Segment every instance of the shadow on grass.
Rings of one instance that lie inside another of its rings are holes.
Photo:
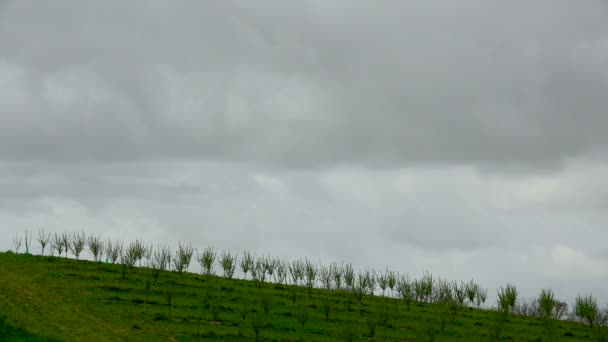
[[[63,341],[54,338],[42,337],[31,334],[19,328],[10,325],[1,318],[0,319],[0,341],[8,341],[43,342],[58,342]]]

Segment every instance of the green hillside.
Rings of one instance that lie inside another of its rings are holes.
[[[471,308],[450,302],[444,304],[413,302],[408,307],[402,298],[362,295],[361,299],[353,292],[313,288],[309,296],[307,287],[264,282],[185,273],[180,276],[177,272],[161,271],[157,281],[150,269],[134,267],[55,257],[25,255],[6,252],[0,254],[0,340],[46,341],[52,338],[68,341],[102,341],[106,340],[145,341],[157,340],[168,341],[256,341],[256,331],[260,341],[350,341],[354,340],[409,341],[472,341],[490,340],[497,333],[503,341],[545,341],[544,325],[539,318],[508,315],[504,318],[496,312]],[[576,341],[592,340],[591,330],[582,324],[564,321],[554,321],[553,340]]]

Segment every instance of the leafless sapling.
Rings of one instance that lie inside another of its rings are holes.
[[[220,258],[220,263],[224,273],[224,277],[231,279],[233,276],[236,266],[237,263],[236,256],[231,254],[230,251],[223,251]]]
[[[104,252],[104,244],[100,237],[98,236],[90,235],[88,241],[88,245],[89,249],[93,255],[95,263],[96,261],[98,265],[97,271],[99,272],[100,270],[101,259]]]
[[[249,273],[252,269],[254,265],[255,256],[253,255],[248,251],[244,251],[242,257],[240,261],[240,268],[244,275],[245,280],[247,277],[247,273]]]
[[[32,234],[30,231],[28,235],[28,231],[26,229],[25,234],[25,240],[24,238],[26,250],[26,255],[29,254],[29,250],[31,245],[32,238]]]
[[[13,239],[13,243],[15,247],[15,253],[18,254],[19,254],[19,250],[22,244],[22,237],[17,234],[15,234],[15,236]]]
[[[41,247],[41,255],[45,256],[44,255],[45,247],[48,245],[51,238],[50,235],[50,233],[45,233],[44,228],[43,229],[38,231],[38,236],[37,240],[39,243]]]
[[[217,253],[216,252],[212,247],[207,247],[200,256],[197,250],[197,260],[202,267],[205,275],[209,276],[213,274],[213,265],[215,261]]]
[[[64,249],[63,241],[62,236],[55,233],[51,242],[51,247],[52,249],[57,251],[58,252],[58,256],[60,257]]]
[[[65,255],[66,260],[67,258],[69,249],[70,249],[71,244],[71,240],[70,236],[67,232],[63,232],[61,236],[61,240],[66,254]]]
[[[317,281],[317,276],[318,272],[317,265],[311,262],[307,259],[305,259],[305,282],[308,289],[308,294],[310,299],[312,295],[312,289],[316,283]]]
[[[173,264],[174,268],[179,274],[181,276],[183,272],[187,270],[191,261],[194,250],[190,244],[184,244],[182,245],[180,241],[178,244],[178,250],[177,250],[173,260]]]
[[[84,249],[87,243],[87,239],[85,234],[86,233],[83,232],[79,233],[74,233],[71,239],[71,244],[70,242],[69,247],[73,254],[75,255],[76,259],[79,259],[80,255]]]

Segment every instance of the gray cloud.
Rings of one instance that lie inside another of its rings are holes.
[[[1,154],[8,159],[121,160],[142,159],[188,159],[245,160],[294,167],[331,166],[341,162],[369,167],[426,164],[472,164],[490,168],[496,164],[513,167],[556,166],[568,158],[594,153],[604,156],[608,79],[606,60],[608,56],[606,6],[600,1],[573,4],[563,1],[492,3],[472,0],[455,6],[443,0],[372,6],[357,2],[333,6],[320,3],[289,3],[278,6],[263,6],[240,2],[183,2],[178,5],[126,3],[115,6],[77,2],[54,3],[11,2],[3,8],[0,41],[5,47],[0,65],[5,91],[0,102],[2,111]]]

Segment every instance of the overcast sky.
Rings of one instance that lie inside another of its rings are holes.
[[[97,232],[106,237],[166,242],[191,241],[194,246],[251,251],[290,258],[307,257],[319,262],[346,261],[358,267],[387,267],[417,277],[425,271],[454,280],[476,279],[494,295],[497,287],[514,282],[525,297],[534,296],[545,286],[570,303],[577,294],[592,293],[608,302],[608,2],[601,0],[571,1],[567,0],[255,1],[0,1],[0,237],[0,250],[12,249],[12,236],[25,230]]]

